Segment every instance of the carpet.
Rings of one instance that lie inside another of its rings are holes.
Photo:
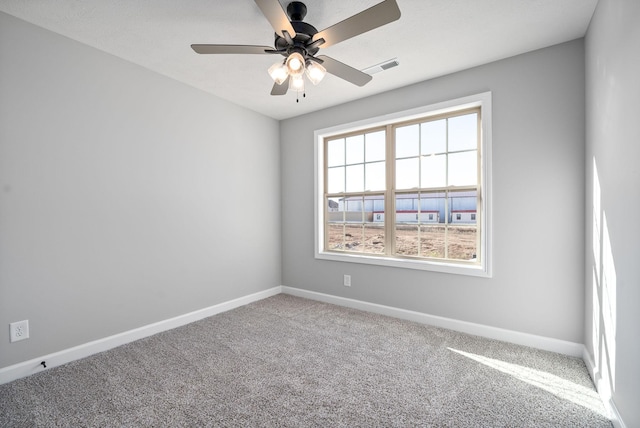
[[[282,294],[281,294],[0,386],[0,426],[15,427],[209,426],[214,427],[366,427],[385,426],[462,427],[612,427],[582,360],[557,354]]]

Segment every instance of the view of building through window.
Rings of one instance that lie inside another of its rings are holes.
[[[475,263],[479,261],[480,233],[478,220],[481,214],[480,207],[480,107],[404,123],[394,124],[350,134],[329,137],[324,140],[325,166],[325,251],[384,255],[393,257],[434,259]]]

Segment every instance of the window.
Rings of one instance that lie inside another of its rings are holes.
[[[379,120],[375,119],[316,132],[316,258],[486,276],[490,276],[489,202],[490,188],[490,93],[475,96],[401,113]]]

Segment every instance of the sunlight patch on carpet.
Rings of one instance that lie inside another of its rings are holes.
[[[595,390],[582,386],[558,376],[546,372],[515,364],[451,348],[446,348],[451,351],[459,354],[483,364],[487,366],[514,377],[522,381],[551,393],[562,399],[564,399],[586,408],[605,417],[608,417],[600,398]]]

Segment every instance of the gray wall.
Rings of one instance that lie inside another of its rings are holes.
[[[283,285],[477,323],[581,343],[584,331],[584,213],[584,52],[582,39],[504,60],[282,122],[281,127],[283,274]],[[477,93],[493,91],[493,234],[494,276],[490,279],[321,260],[314,259],[313,188],[313,130],[319,129]],[[352,287],[342,285],[342,274],[352,275]],[[541,220],[540,209],[548,210],[547,220]]]
[[[276,286],[281,284],[279,140],[278,122],[229,103],[119,59],[0,13],[0,368]],[[31,339],[9,344],[8,323],[25,319],[30,321]],[[243,206],[247,194],[261,210],[259,222],[250,210],[231,211],[225,207]]]
[[[640,97],[640,3],[636,0],[600,0],[586,36],[586,176],[586,280],[585,342],[596,367],[595,375],[603,392],[612,391],[614,403],[628,427],[640,426],[640,309],[640,224],[636,215],[640,210],[640,134],[638,101]]]

